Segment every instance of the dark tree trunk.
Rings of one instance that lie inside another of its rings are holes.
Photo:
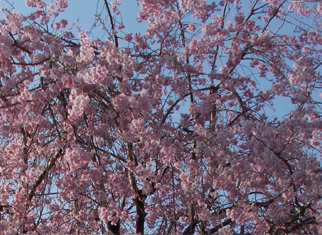
[[[144,202],[139,198],[135,198],[134,201],[136,206],[137,214],[136,229],[136,233],[142,234],[143,235],[144,233],[144,225],[146,213],[145,214]]]

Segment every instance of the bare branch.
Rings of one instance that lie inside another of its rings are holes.
[[[113,17],[108,4],[107,0],[104,0],[105,6],[107,10],[109,18],[111,25],[112,32],[114,36],[114,41],[116,49],[119,45],[118,40],[118,36],[117,36],[114,22]]]

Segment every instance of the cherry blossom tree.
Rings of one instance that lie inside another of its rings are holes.
[[[64,0],[25,0],[29,12],[19,12],[9,0],[0,23],[0,107],[1,111],[0,126],[0,230],[2,234],[244,234],[322,234],[322,170],[321,166],[322,126],[321,92],[322,78],[319,71],[322,63],[322,1],[256,0],[137,0],[137,26],[128,28],[125,16],[135,9],[123,7],[128,1],[93,1],[100,11],[92,28],[87,31],[78,30],[77,25],[60,16],[69,7],[78,9]],[[95,32],[104,32],[103,36],[95,36]]]

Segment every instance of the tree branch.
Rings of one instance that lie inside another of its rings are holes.
[[[31,188],[26,196],[29,201],[31,201],[35,194],[35,192],[37,188],[43,181],[48,173],[52,168],[57,160],[63,155],[64,155],[65,151],[65,145],[64,148],[60,149],[54,156],[50,161],[46,167],[43,171],[39,176],[35,183],[33,184],[32,188]]]
[[[227,219],[221,223],[217,225],[210,230],[210,234],[216,233],[220,228],[222,228],[227,225],[231,223],[233,221],[230,219],[231,218]]]
[[[200,220],[194,219],[187,228],[183,231],[183,235],[189,235],[194,234],[196,225],[200,222]]]
[[[109,18],[111,24],[112,32],[113,30],[112,34],[113,32],[115,47],[117,48],[119,46],[118,39],[116,32],[114,23],[113,19],[109,6],[107,2],[107,0],[104,0],[105,6],[107,10]]]

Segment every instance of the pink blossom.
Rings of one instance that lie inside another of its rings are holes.
[[[313,234],[321,234],[321,180],[322,113],[320,107],[322,42],[321,3],[274,0],[245,1],[235,0],[208,1],[202,0],[140,0],[133,3],[119,1],[100,1],[92,27],[87,29],[77,23],[71,14],[67,16],[61,12],[78,8],[66,0],[25,0],[28,11],[19,12],[20,7],[4,9],[0,27],[0,136],[0,229],[2,234],[128,234],[191,234],[195,233],[210,234],[303,234],[309,231]],[[83,17],[91,19],[89,8]]]

